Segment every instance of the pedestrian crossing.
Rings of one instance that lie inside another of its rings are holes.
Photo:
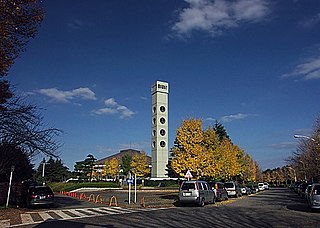
[[[53,210],[37,212],[31,212],[25,213],[20,215],[21,223],[17,224],[11,224],[11,227],[39,223],[50,220],[66,220],[84,218],[92,217],[109,215],[124,214],[140,212],[147,211],[159,210],[165,208],[132,208],[110,207],[95,207],[93,208],[79,208],[69,209]]]

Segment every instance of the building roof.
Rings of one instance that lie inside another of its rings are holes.
[[[141,152],[137,150],[131,149],[124,149],[126,150],[122,150],[118,153],[107,157],[96,161],[95,164],[98,165],[104,165],[106,161],[110,161],[111,159],[116,158],[121,164],[122,158],[126,155],[128,155],[132,157],[137,154],[141,154]],[[150,166],[151,164],[151,157],[147,155],[147,162]]]

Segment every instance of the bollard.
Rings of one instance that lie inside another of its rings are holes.
[[[95,199],[94,194],[91,194],[89,197],[88,202],[93,201],[91,202],[95,202]]]
[[[103,199],[99,193],[96,198],[95,203],[101,203],[102,204],[103,203]]]
[[[109,206],[116,206],[117,207],[118,206],[117,202],[117,198],[114,196],[112,196],[110,200]],[[114,199],[114,203],[112,202]]]
[[[140,200],[140,205],[145,208],[146,207],[145,202],[145,197],[142,197],[141,202]]]
[[[86,200],[87,198],[85,193],[80,193],[79,199],[82,200],[82,199]]]

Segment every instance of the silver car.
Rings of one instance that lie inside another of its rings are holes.
[[[320,184],[313,184],[311,188],[311,189],[308,199],[309,197],[308,201],[309,207],[312,209],[310,210],[316,209],[320,209]]]
[[[179,192],[179,201],[180,205],[191,204],[196,204],[202,207],[206,204],[210,203],[214,203],[215,201],[213,190],[211,189],[207,182],[199,180],[195,180],[193,181],[185,181],[181,184]]]

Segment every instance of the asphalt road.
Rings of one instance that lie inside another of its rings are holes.
[[[124,227],[222,227],[320,227],[320,212],[310,212],[304,199],[299,198],[293,191],[286,189],[272,189],[255,195],[238,199],[233,199],[228,202],[218,203],[214,205],[208,205],[202,208],[190,206],[188,207],[177,207],[173,206],[166,209],[160,209],[152,211],[144,211],[125,214],[109,215],[105,215],[94,217],[69,220],[44,222],[40,224],[27,227]]]

